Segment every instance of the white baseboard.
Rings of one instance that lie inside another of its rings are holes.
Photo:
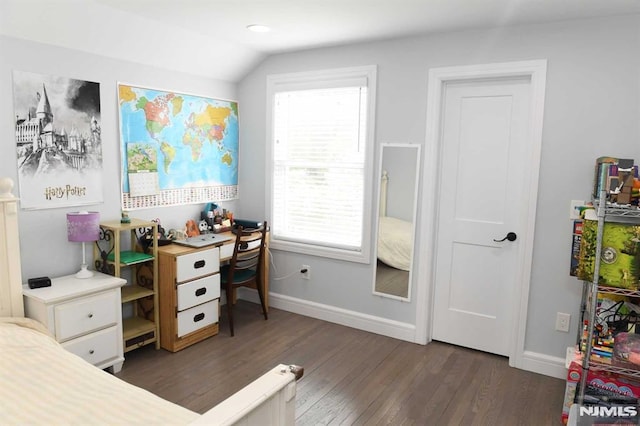
[[[415,325],[396,321],[322,304],[317,303],[276,293],[269,293],[269,305],[275,308],[290,312],[386,336],[414,343],[416,338]],[[522,365],[516,367],[524,370],[565,380],[567,371],[564,358],[551,356],[525,350],[522,360]],[[241,288],[238,292],[238,298],[259,304],[259,299],[256,290]]]
[[[321,304],[270,292],[269,295],[269,305],[275,308],[318,319],[402,340],[411,342],[415,342],[415,325],[396,321],[322,304]],[[259,299],[255,290],[247,289],[238,289],[238,297],[255,303],[259,303]]]
[[[529,351],[524,351],[522,361],[522,365],[518,368],[528,371],[553,377],[565,380],[567,376],[567,369],[565,363],[565,358],[552,356]]]

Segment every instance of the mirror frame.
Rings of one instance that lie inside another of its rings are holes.
[[[379,162],[377,170],[378,187],[377,200],[377,205],[375,209],[375,231],[373,249],[374,254],[373,261],[373,269],[372,292],[374,295],[406,302],[411,301],[411,296],[413,288],[413,277],[418,275],[413,273],[416,266],[416,226],[418,201],[421,166],[421,145],[417,144],[403,143],[380,143],[380,150]],[[383,165],[384,153],[386,148],[408,148],[416,150],[415,161],[415,178],[413,194],[411,243],[412,251],[408,280],[407,296],[403,297],[377,291],[376,288],[378,251],[378,238],[380,222],[381,190],[381,181],[383,170]]]

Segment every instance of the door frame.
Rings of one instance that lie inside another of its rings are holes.
[[[450,82],[519,77],[529,77],[531,86],[530,125],[528,133],[528,145],[527,156],[529,167],[523,188],[527,188],[529,196],[525,197],[527,212],[526,221],[519,237],[522,247],[518,254],[516,270],[519,283],[514,290],[514,301],[511,316],[514,320],[512,326],[509,347],[509,366],[523,368],[524,360],[526,325],[532,262],[539,177],[546,78],[547,60],[536,60],[464,66],[433,68],[429,70],[428,79],[427,112],[423,175],[423,194],[420,218],[421,226],[418,269],[416,299],[416,343],[426,344],[432,340],[433,308],[435,283],[436,247],[438,212],[437,204],[440,184],[443,97],[445,85]]]

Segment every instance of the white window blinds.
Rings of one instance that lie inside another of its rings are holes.
[[[272,234],[275,239],[355,251],[360,251],[362,247],[365,168],[367,89],[366,83],[342,87],[316,88],[308,90],[291,90],[276,92],[274,96],[273,123]]]

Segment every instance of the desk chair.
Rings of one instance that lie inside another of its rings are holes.
[[[265,258],[265,246],[267,227],[266,220],[260,229],[244,230],[240,225],[236,230],[236,237],[233,255],[228,265],[223,266],[221,270],[221,286],[224,290],[226,294],[228,318],[231,336],[234,336],[233,317],[233,308],[234,292],[237,287],[251,287],[255,286],[258,292],[265,320],[268,320],[263,289],[263,285],[260,272]]]

